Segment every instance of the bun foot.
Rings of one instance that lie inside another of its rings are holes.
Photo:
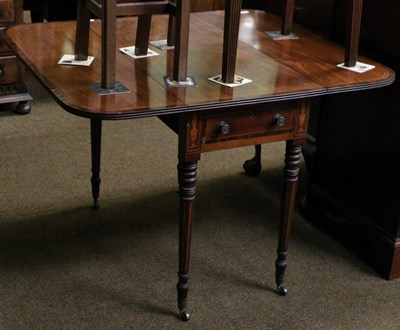
[[[184,310],[183,310],[181,311],[180,312],[180,316],[183,322],[184,320],[185,322],[189,320],[190,318],[190,314]]]
[[[287,295],[288,291],[287,289],[282,286],[278,286],[277,289],[279,295],[283,296]]]
[[[14,112],[20,115],[25,115],[30,113],[31,109],[31,107],[28,101],[22,101],[17,104],[15,109]]]

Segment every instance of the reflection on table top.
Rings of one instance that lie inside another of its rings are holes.
[[[74,54],[75,21],[29,24],[12,27],[2,33],[10,46],[65,109],[80,116],[103,119],[132,118],[205,109],[221,108],[228,106],[301,98],[340,92],[360,90],[388,85],[394,80],[394,74],[390,69],[360,55],[359,60],[377,67],[362,74],[338,68],[336,64],[343,63],[344,51],[342,47],[311,31],[295,25],[293,31],[300,39],[275,41],[264,32],[279,30],[280,18],[261,11],[251,11],[242,13],[236,67],[236,74],[252,80],[251,83],[232,88],[217,84],[207,79],[221,73],[224,11],[191,14],[188,74],[194,77],[199,86],[187,88],[165,87],[164,76],[170,75],[172,70],[173,51],[163,51],[151,46],[159,55],[134,60],[118,51],[117,58],[117,80],[129,89],[129,93],[106,95],[97,95],[88,84],[100,81],[100,21],[91,22],[90,54],[96,57],[90,67],[69,66],[57,64],[63,54]],[[123,18],[118,21],[117,34],[117,47],[133,46],[136,30],[136,18]],[[150,40],[167,39],[167,16],[154,16]]]

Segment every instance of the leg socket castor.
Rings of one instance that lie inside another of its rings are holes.
[[[184,310],[181,310],[180,313],[181,320],[186,322],[187,321],[190,319],[190,314]]]
[[[93,202],[93,209],[99,209],[99,203],[98,199],[94,199]]]
[[[287,289],[280,285],[281,286],[277,286],[277,290],[279,295],[283,296],[287,295],[288,291]]]

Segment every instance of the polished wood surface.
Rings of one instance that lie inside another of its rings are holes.
[[[91,36],[89,49],[96,58],[90,67],[63,66],[56,64],[63,54],[73,54],[74,44],[74,22],[39,24],[14,27],[7,30],[4,36],[10,45],[64,109],[77,115],[90,118],[92,145],[92,190],[95,206],[98,207],[100,176],[100,152],[102,119],[124,119],[157,116],[178,134],[179,236],[178,306],[182,320],[188,320],[187,303],[191,236],[196,192],[197,165],[202,153],[219,150],[286,140],[283,192],[281,202],[280,229],[276,264],[276,285],[280,294],[285,295],[287,291],[282,285],[287,262],[288,246],[294,209],[302,146],[306,140],[312,98],[321,95],[374,88],[391,84],[396,76],[390,69],[368,59],[364,59],[377,67],[373,70],[360,74],[338,68],[343,58],[343,48],[333,43],[325,41],[321,36],[296,26],[292,28],[301,39],[276,42],[268,37],[264,31],[279,28],[280,19],[263,12],[252,11],[241,15],[236,64],[236,73],[253,82],[232,88],[212,83],[208,78],[221,74],[224,32],[224,12],[210,12],[191,15],[188,66],[188,73],[196,79],[199,87],[179,88],[165,86],[164,79],[173,69],[174,51],[158,51],[161,55],[134,60],[117,52],[116,78],[130,89],[129,93],[99,95],[89,87],[90,83],[99,82],[101,78],[100,57],[101,42],[99,21],[91,23]],[[117,47],[125,47],[134,44],[135,28],[135,18],[118,19],[117,34]],[[168,16],[158,16],[152,21],[151,40],[165,39],[167,35]]]
[[[360,74],[341,69],[335,66],[343,61],[343,48],[334,43],[325,41],[323,37],[294,25],[294,30],[301,40],[278,43],[269,38],[263,31],[279,28],[280,18],[258,11],[253,11],[248,14],[241,15],[236,71],[238,75],[251,79],[252,83],[233,89],[226,87],[218,87],[207,79],[220,73],[220,67],[222,52],[223,28],[223,12],[192,13],[190,27],[188,73],[196,79],[199,87],[183,89],[165,88],[163,78],[172,70],[173,52],[159,52],[161,55],[134,61],[117,51],[117,80],[121,82],[129,89],[131,93],[103,96],[97,95],[87,84],[100,81],[100,41],[98,37],[91,40],[90,53],[96,57],[90,68],[82,67],[63,66],[57,64],[62,54],[74,54],[74,22],[69,22],[27,25],[9,29],[4,36],[10,45],[50,92],[55,95],[67,110],[80,116],[110,119],[123,117],[130,118],[183,111],[188,107],[206,107],[216,102],[231,104],[261,99],[267,100],[287,99],[369,88],[390,84],[394,78],[393,71],[371,60],[362,58],[362,61],[376,65],[376,69]],[[124,24],[125,19],[119,19],[117,47],[134,45],[135,24]],[[154,18],[151,40],[166,39],[167,16],[159,16]],[[100,22],[91,23],[92,34],[100,36]],[[43,40],[38,46],[36,38]]]

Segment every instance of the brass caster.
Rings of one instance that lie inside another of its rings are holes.
[[[190,314],[185,311],[186,310],[181,310],[180,313],[181,320],[186,322],[187,321],[190,319]]]
[[[278,294],[282,296],[283,296],[287,295],[288,291],[287,289],[280,285],[278,287],[277,285]]]

